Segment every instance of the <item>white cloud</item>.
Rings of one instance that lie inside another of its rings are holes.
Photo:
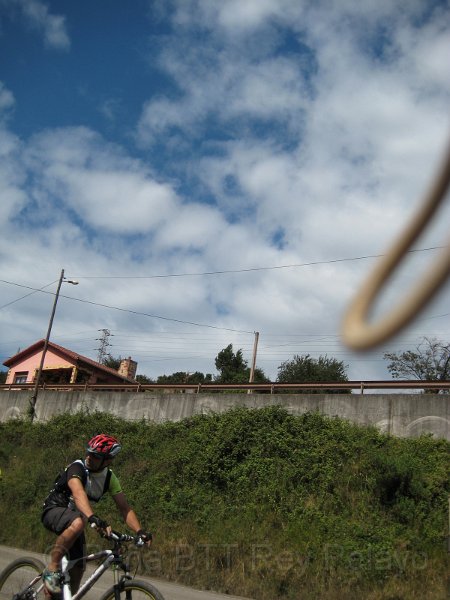
[[[140,174],[126,172],[79,170],[74,169],[69,166],[56,166],[47,170],[51,188],[55,191],[59,187],[65,190],[64,200],[89,226],[121,233],[138,233],[151,231],[172,217],[176,209],[176,196],[168,185],[158,183]]]
[[[15,104],[15,99],[13,93],[8,89],[6,87],[3,82],[0,81],[0,119],[2,116],[2,114],[12,108]]]
[[[281,120],[288,119],[295,131],[301,123],[301,111],[307,107],[307,89],[302,77],[301,68],[292,59],[276,58],[262,61],[256,65],[245,68],[245,76],[236,78],[234,90],[230,91],[230,103],[224,103],[224,116],[228,119],[247,114],[253,117]],[[300,121],[295,128],[295,117]]]
[[[151,57],[164,72],[172,78],[179,91],[173,98],[156,96],[144,104],[137,131],[141,143],[152,145],[162,141],[166,143],[178,130],[195,140],[209,134],[208,119],[237,136],[253,131],[250,119],[260,120],[261,124],[275,122],[288,126],[286,133],[297,136],[303,125],[304,111],[309,102],[310,91],[309,76],[309,66],[303,56],[299,61],[298,56],[271,56],[273,41],[267,43],[267,47],[247,48],[241,40],[224,44],[216,38],[214,30],[210,38],[193,46],[190,37],[181,37],[176,44],[166,46],[157,57]]]
[[[249,0],[245,3],[238,0],[232,0],[229,2],[221,4],[218,10],[218,22],[227,29],[253,29],[265,23],[276,15],[279,14],[287,3],[283,1],[271,0]]]
[[[50,202],[58,205],[60,210],[64,207],[68,207],[75,212],[79,220],[90,227],[122,234],[149,232],[172,218],[176,211],[178,202],[176,194],[169,184],[158,182],[148,173],[148,169],[141,163],[126,156],[120,148],[108,144],[97,135],[85,128],[69,129],[43,133],[35,137],[26,154],[26,163],[31,170],[35,182],[30,194],[41,203],[41,208]]]
[[[25,205],[27,200],[26,195],[22,188],[26,175],[25,170],[20,167],[20,162],[21,144],[17,137],[12,134],[8,131],[0,128],[0,195],[1,199],[0,206],[0,221],[6,224],[12,218],[16,216]]]
[[[179,2],[165,3],[167,12],[175,25],[183,29],[193,25],[202,27],[208,30],[215,29],[232,37],[245,35],[260,28],[266,29],[275,20],[288,23],[294,15],[297,19],[304,11],[302,3],[289,0],[247,0],[243,2],[239,0],[230,0],[224,3],[203,2],[198,0],[191,0],[186,2]],[[167,10],[167,4],[171,8]]]
[[[193,250],[208,250],[222,234],[228,225],[218,210],[207,205],[203,205],[196,203],[189,203],[179,206],[171,219],[166,222],[164,227],[159,229],[155,237],[155,245],[162,250],[178,249]]]
[[[67,32],[65,22],[65,17],[58,15],[54,15],[49,12],[48,5],[38,0],[16,0],[21,9],[24,16],[29,25],[41,32],[43,36],[45,44],[50,47],[66,50],[70,48],[70,39]]]
[[[122,107],[122,101],[116,98],[110,98],[101,103],[99,107],[99,112],[110,122],[115,122],[118,114]]]

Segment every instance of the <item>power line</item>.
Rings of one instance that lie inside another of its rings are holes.
[[[30,296],[39,291],[41,291],[57,282],[59,280],[56,280],[52,282],[48,284],[47,284],[41,288],[37,289],[35,289],[31,292],[12,301],[8,303],[1,306],[0,305],[0,310]]]
[[[99,303],[91,301],[68,296],[60,295],[61,297],[79,302],[128,313],[141,316],[144,316],[157,319],[200,327],[210,328],[211,329],[241,333],[247,333],[251,334],[254,332],[222,327],[201,323],[166,317],[158,315],[136,311]]]
[[[233,269],[192,273],[185,273],[163,274],[144,276],[89,276],[77,275],[77,279],[145,279],[168,278],[184,277],[205,276],[254,272],[282,269],[321,265],[363,260],[383,257],[383,254],[371,255],[347,258],[333,259],[322,261],[316,261],[304,263],[259,267],[240,269]],[[436,246],[434,247],[408,250],[408,253],[413,253],[430,251],[444,248],[444,246]]]
[[[159,315],[141,312],[95,302],[83,299],[67,296],[60,293],[59,297],[83,303],[119,311],[128,313],[140,316],[144,316],[157,319],[200,327],[211,328],[211,329],[241,333],[247,333],[252,334],[254,332],[222,327],[206,324],[189,321],[166,317]],[[0,279],[0,282],[15,286],[40,292],[51,295],[55,295],[53,293],[44,291],[41,289],[32,288],[32,287]]]

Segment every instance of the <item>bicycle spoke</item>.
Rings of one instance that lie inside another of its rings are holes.
[[[44,598],[43,585],[40,575],[44,566],[38,561],[31,559],[19,559],[7,567],[0,575],[0,600],[12,600],[14,597],[17,600],[40,600]]]

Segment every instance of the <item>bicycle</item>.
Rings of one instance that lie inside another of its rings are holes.
[[[150,583],[135,579],[130,573],[130,566],[123,558],[123,546],[131,542],[140,548],[144,543],[141,538],[119,533],[114,531],[106,538],[113,543],[112,549],[107,549],[81,557],[75,561],[70,561],[64,556],[61,566],[61,581],[62,593],[52,597],[64,600],[81,600],[93,586],[110,567],[115,567],[115,583],[101,596],[100,600],[164,600],[162,594]],[[0,575],[0,600],[44,600],[44,584],[41,576],[45,566],[40,560],[25,556],[14,561],[5,568]],[[82,561],[90,562],[98,560],[103,560],[99,565],[80,587],[73,596],[70,589],[70,580],[69,569],[76,563]],[[122,570],[123,574],[119,578],[117,570]],[[46,594],[45,599],[49,598]]]

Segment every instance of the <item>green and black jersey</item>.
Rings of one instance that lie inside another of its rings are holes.
[[[122,491],[120,483],[117,477],[112,470],[107,467],[98,472],[92,472],[87,469],[84,460],[79,459],[70,464],[56,479],[54,486],[47,497],[44,502],[44,511],[56,506],[75,509],[75,505],[68,482],[71,478],[78,478],[82,483],[90,502],[95,503],[99,501],[105,493],[115,495]]]

